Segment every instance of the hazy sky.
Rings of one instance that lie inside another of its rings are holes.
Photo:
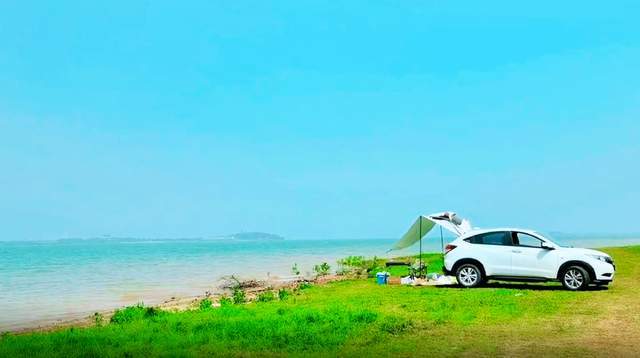
[[[471,219],[476,226],[517,226],[574,232],[640,232],[640,25],[640,2],[513,2],[314,1],[92,2],[0,1],[0,240],[112,235],[188,237],[257,230],[281,234],[289,238],[360,237],[400,237],[419,213],[453,210]]]

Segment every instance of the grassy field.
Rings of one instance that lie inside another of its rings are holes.
[[[142,307],[127,309],[116,315],[118,322],[96,327],[20,335],[4,334],[0,340],[0,357],[186,356],[221,355],[248,356],[256,355],[403,356],[427,355],[440,356],[478,355],[523,356],[637,356],[640,352],[640,246],[604,249],[616,259],[618,270],[616,280],[610,288],[580,292],[563,291],[560,284],[510,284],[494,283],[482,288],[472,289],[425,287],[377,286],[372,279],[342,281],[292,292],[281,300],[240,305],[227,304],[220,308],[208,308],[180,313],[169,313]]]

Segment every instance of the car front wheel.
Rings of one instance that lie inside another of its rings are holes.
[[[481,271],[476,265],[472,264],[462,264],[456,272],[456,277],[459,284],[464,287],[475,287],[481,284],[484,279]]]
[[[590,282],[590,277],[587,271],[583,267],[579,266],[570,266],[566,268],[561,276],[562,283],[565,288],[572,291],[583,290],[587,288]]]

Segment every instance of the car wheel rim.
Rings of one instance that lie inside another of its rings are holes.
[[[461,270],[459,277],[460,276],[461,283],[466,286],[468,286],[472,285],[476,283],[478,279],[478,272],[474,269],[470,267],[466,267]]]
[[[566,285],[573,289],[577,289],[577,288],[581,287],[584,281],[584,278],[582,274],[579,270],[575,269],[571,269],[566,272],[564,277],[564,281]]]

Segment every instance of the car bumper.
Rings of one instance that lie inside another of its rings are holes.
[[[591,263],[595,272],[595,276],[593,281],[598,283],[600,282],[604,283],[605,282],[609,282],[613,281],[615,274],[616,269],[614,264],[610,263],[606,263],[599,261],[595,263]]]

